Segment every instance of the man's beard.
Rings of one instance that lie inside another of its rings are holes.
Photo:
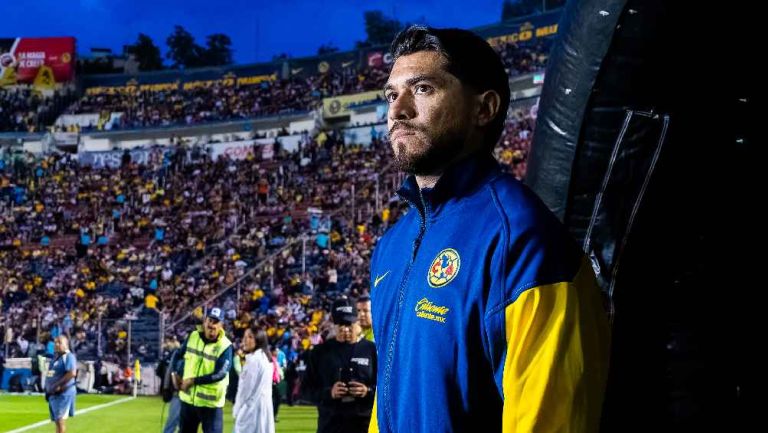
[[[427,143],[425,147],[418,149],[416,153],[409,152],[407,144],[402,141],[392,146],[397,146],[397,151],[395,152],[394,163],[397,169],[401,171],[409,174],[426,176],[440,174],[449,164],[454,159],[461,153],[464,147],[466,139],[466,133],[460,129],[444,131],[439,137],[429,137],[423,129],[418,129],[421,137],[426,136]]]

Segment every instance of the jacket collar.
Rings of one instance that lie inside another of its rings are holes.
[[[470,195],[501,172],[498,163],[491,154],[481,153],[474,153],[448,167],[440,177],[434,188],[419,189],[414,175],[407,176],[397,193],[401,198],[407,201],[423,215],[433,215],[438,213],[446,202],[452,199],[457,200]]]

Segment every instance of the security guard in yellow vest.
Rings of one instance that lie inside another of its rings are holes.
[[[223,433],[223,410],[230,369],[232,364],[233,352],[232,346],[223,329],[223,313],[220,308],[211,308],[206,316],[203,326],[192,332],[182,346],[179,352],[184,360],[177,364],[174,379],[178,386],[181,403],[180,422],[180,433],[197,433],[199,424],[202,424],[204,433]]]

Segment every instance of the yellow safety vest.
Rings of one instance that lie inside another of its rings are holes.
[[[187,342],[186,352],[184,354],[184,363],[183,379],[193,378],[215,373],[215,364],[220,355],[232,345],[222,330],[216,342],[206,344],[201,336],[202,331],[199,327],[198,330],[192,332]],[[185,392],[180,390],[179,395],[180,400],[193,406],[200,407],[220,408],[225,406],[225,397],[230,375],[226,375],[223,380],[209,384],[193,385]]]

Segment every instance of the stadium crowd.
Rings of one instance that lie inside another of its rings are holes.
[[[310,111],[320,107],[323,98],[381,89],[389,76],[385,68],[366,67],[361,68],[347,67],[305,77],[297,76],[249,85],[229,86],[218,83],[186,89],[182,87],[172,90],[138,91],[92,94],[87,92],[78,100],[74,91],[67,88],[56,91],[51,97],[45,97],[28,87],[0,88],[0,132],[40,132],[53,125],[59,114],[94,114],[123,113],[117,122],[111,123],[112,129],[133,129],[179,125],[193,125],[212,122],[240,120],[280,114]],[[509,42],[496,47],[511,77],[544,69],[548,55],[549,44],[545,42],[534,44],[518,44]],[[83,126],[84,131],[103,128],[105,121]]]
[[[271,161],[212,159],[206,152],[178,148],[162,157],[160,149],[154,166],[142,167],[130,162],[117,169],[80,167],[74,159],[57,155],[35,160],[31,168],[25,163],[9,163],[10,171],[3,176],[3,224],[0,228],[4,318],[12,325],[13,355],[30,355],[30,342],[45,341],[58,331],[70,334],[85,333],[84,341],[95,342],[96,318],[116,320],[143,308],[161,309],[170,321],[195,304],[233,283],[244,271],[306,232],[313,236],[306,258],[308,274],[299,280],[324,291],[329,284],[337,284],[338,276],[328,279],[329,265],[345,276],[352,275],[362,288],[366,251],[370,249],[371,235],[362,236],[362,245],[354,234],[360,227],[347,228],[362,216],[337,211],[349,205],[352,181],[361,182],[357,191],[360,209],[371,213],[373,196],[363,184],[386,163],[386,147],[379,142],[369,149],[343,145],[332,133],[321,145],[312,139],[300,152]],[[275,271],[267,285],[266,274],[243,290],[255,302],[266,289],[272,306],[281,304],[298,275],[286,273],[301,254],[294,247],[275,258]],[[119,327],[106,338],[103,353],[121,353],[125,345],[125,328]]]
[[[75,92],[67,87],[55,91],[52,96],[44,96],[28,86],[0,87],[0,132],[35,132],[44,131],[46,127],[52,125],[61,112],[75,99]]]
[[[203,313],[197,303],[242,280],[222,301],[234,330],[243,329],[254,320],[270,325],[270,336],[286,341],[297,355],[322,328],[325,310],[336,294],[364,295],[367,289],[368,255],[376,239],[402,210],[393,194],[399,183],[397,175],[387,168],[389,145],[377,139],[370,148],[343,145],[339,134],[321,134],[309,140],[298,153],[279,151],[275,160],[259,161],[259,149],[242,162],[221,158],[214,162],[203,148],[154,149],[146,167],[124,159],[122,167],[96,169],[81,165],[69,155],[56,154],[36,159],[27,154],[22,160],[4,162],[0,187],[0,277],[4,320],[12,324],[11,353],[29,356],[36,341],[46,342],[58,332],[80,336],[82,354],[96,356],[97,318],[119,324],[104,330],[102,354],[123,355],[128,334],[123,317],[146,308],[162,311],[169,324],[191,311],[195,313],[174,332],[180,338]],[[495,155],[517,178],[523,178],[534,120],[526,110],[512,111]],[[380,180],[378,211],[373,186],[376,175]],[[357,186],[355,206],[351,207],[352,182]],[[271,255],[273,259],[252,272],[248,272]],[[138,344],[133,351],[147,357]]]
[[[375,139],[370,147],[346,145],[338,130],[307,135],[296,153],[288,153],[275,144],[272,159],[263,159],[259,144],[244,160],[214,159],[205,145],[188,146],[182,142],[152,149],[145,164],[138,164],[126,151],[119,166],[96,168],[80,163],[75,155],[59,153],[43,155],[1,153],[0,164],[0,326],[4,333],[0,342],[0,356],[25,357],[53,353],[53,337],[68,334],[78,359],[97,359],[120,364],[122,376],[130,376],[126,355],[129,338],[128,321],[161,316],[167,328],[164,341],[153,344],[166,353],[177,346],[203,316],[206,307],[223,306],[228,332],[237,344],[245,329],[254,322],[266,329],[271,343],[286,355],[286,368],[295,370],[306,350],[328,338],[332,328],[329,315],[330,305],[338,296],[367,296],[369,256],[378,237],[406,208],[394,194],[402,178],[389,167],[391,150],[385,139]],[[236,119],[315,108],[325,96],[379,89],[388,75],[382,70],[370,68],[239,87],[214,86],[186,91],[146,92],[130,95],[93,95],[84,97],[69,108],[70,113],[124,111],[120,127],[131,128]],[[509,111],[507,125],[495,151],[496,158],[518,179],[524,178],[535,119],[527,108]],[[29,92],[0,90],[0,125],[3,130],[35,130],[52,103]],[[520,49],[510,43],[499,50],[511,75],[532,72],[543,67],[547,56],[534,49]],[[133,337],[130,353],[135,358],[151,360],[161,356],[145,336]]]
[[[380,89],[385,85],[388,75],[387,69],[368,67],[359,69],[348,67],[341,70],[333,70],[304,78],[297,77],[267,81],[252,85],[231,86],[215,83],[208,86],[189,89],[126,92],[86,95],[67,109],[70,114],[117,112],[123,113],[118,124],[111,127],[120,129],[188,125],[229,120],[238,120],[270,115],[309,111],[321,106],[323,98]],[[520,45],[511,42],[496,47],[511,77],[544,69],[547,57],[548,44]]]

